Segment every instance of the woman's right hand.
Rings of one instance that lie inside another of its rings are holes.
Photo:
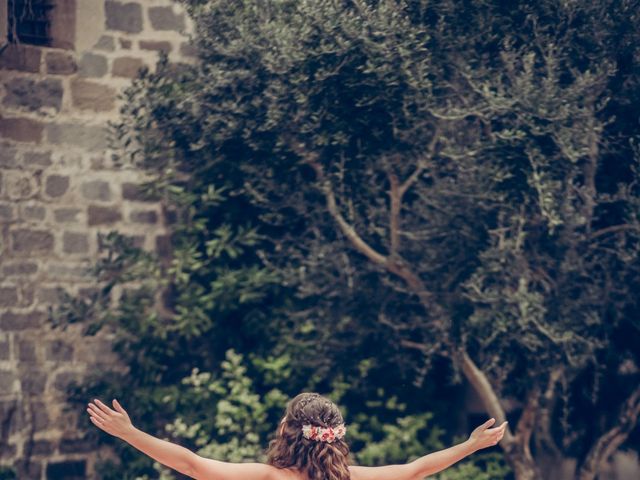
[[[495,422],[495,418],[491,418],[491,419],[474,429],[469,438],[469,441],[477,451],[478,450],[496,445],[503,437],[508,423],[506,420],[501,426],[494,428],[490,428]]]
[[[110,408],[98,399],[94,399],[95,403],[89,403],[87,410],[90,416],[92,423],[104,431],[119,438],[123,439],[135,429],[127,413],[115,398],[113,402],[115,410]]]

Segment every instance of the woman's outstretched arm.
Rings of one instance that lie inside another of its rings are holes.
[[[243,480],[250,478],[258,480],[275,480],[276,476],[275,468],[267,465],[245,463],[237,464],[207,459],[179,445],[158,438],[148,434],[134,427],[127,413],[117,400],[112,400],[115,411],[96,398],[94,403],[89,403],[87,410],[94,425],[106,432],[121,439],[160,463],[185,475],[198,479]]]
[[[377,467],[368,467],[354,466],[350,467],[353,480],[420,480],[427,476],[440,472],[478,450],[497,444],[502,438],[506,428],[507,422],[496,428],[488,428],[495,423],[495,419],[492,418],[475,429],[466,441],[452,447],[426,455],[410,463],[401,465],[392,465]]]

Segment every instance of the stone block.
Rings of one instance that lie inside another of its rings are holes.
[[[18,298],[17,287],[13,286],[4,286],[0,288],[0,307],[15,307],[18,302]]]
[[[138,33],[142,31],[143,27],[142,8],[140,4],[131,2],[123,2],[108,0],[105,3],[106,28],[110,30],[122,31],[129,33]]]
[[[54,210],[54,220],[59,223],[75,223],[79,221],[78,217],[81,211],[80,209],[74,208],[62,208]]]
[[[95,442],[89,440],[85,438],[62,438],[59,445],[60,453],[86,453],[93,452],[96,447]]]
[[[118,77],[132,78],[136,78],[140,69],[143,68],[144,64],[142,60],[138,58],[128,57],[122,57],[114,60],[112,67],[112,75]]]
[[[19,77],[12,79],[5,84],[6,94],[3,100],[3,105],[16,108],[22,108],[34,112],[43,110],[52,109],[57,112],[60,111],[63,94],[63,87],[60,79],[48,78],[40,80],[35,80],[31,78]]]
[[[26,220],[34,220],[41,221],[45,219],[46,215],[46,210],[43,206],[39,205],[31,205],[22,207],[21,217]]]
[[[31,174],[20,172],[11,172],[7,175],[6,184],[6,191],[10,199],[15,200],[21,200],[26,199],[34,195],[37,191],[37,187],[36,178]]]
[[[69,145],[92,151],[101,150],[107,148],[107,130],[102,126],[90,126],[72,123],[52,123],[47,126],[46,131],[46,135],[49,142],[56,145]]]
[[[7,223],[11,222],[14,218],[14,210],[12,205],[10,204],[0,204],[0,223]]]
[[[111,191],[109,183],[105,181],[101,180],[93,180],[91,181],[87,181],[82,184],[80,188],[83,197],[88,200],[101,201],[107,201],[111,200]]]
[[[66,175],[59,175],[55,174],[47,177],[45,181],[45,193],[50,197],[56,198],[61,196],[65,194],[68,190],[70,183],[70,177]]]
[[[0,118],[0,137],[5,138],[19,142],[24,142],[39,143],[42,141],[44,128],[44,124],[38,121],[26,118],[12,117],[14,118]]]
[[[197,57],[198,55],[198,51],[196,47],[192,44],[187,42],[185,42],[180,45],[180,52],[181,56],[188,57]]]
[[[13,392],[15,383],[17,377],[14,371],[10,370],[0,370],[0,392],[6,393]]]
[[[163,31],[170,30],[179,32],[185,29],[185,18],[183,13],[176,14],[171,6],[159,6],[157,7],[150,7],[148,13],[150,22],[153,29]]]
[[[163,257],[167,257],[171,254],[172,250],[172,241],[170,235],[157,235],[155,241],[155,249],[159,256]]]
[[[58,390],[64,392],[72,383],[76,383],[81,382],[82,376],[79,372],[71,371],[66,371],[57,373],[53,382],[53,387]]]
[[[90,266],[85,264],[70,263],[68,259],[65,263],[50,263],[47,268],[47,272],[50,279],[54,280],[61,279],[65,281],[73,280],[74,281],[91,279],[91,273]]]
[[[37,302],[48,305],[55,305],[59,303],[61,299],[63,289],[56,287],[43,287],[38,289],[36,296]]]
[[[123,199],[132,201],[147,202],[155,202],[160,200],[157,195],[153,195],[149,196],[144,194],[139,184],[131,183],[122,183],[122,195]]]
[[[16,261],[18,262],[6,263],[3,265],[2,270],[4,276],[22,276],[31,275],[37,273],[38,269],[37,263],[29,261]]]
[[[73,346],[69,343],[59,339],[48,342],[45,351],[45,359],[47,360],[59,362],[67,362],[73,360]]]
[[[51,152],[49,151],[43,152],[29,151],[24,153],[23,158],[23,165],[30,167],[47,167],[52,165]]]
[[[4,339],[0,339],[0,360],[9,360],[10,358],[10,343],[8,338]]]
[[[89,245],[88,234],[85,233],[71,232],[66,231],[63,235],[63,249],[64,253],[73,254],[84,254],[88,253],[89,249]]]
[[[114,88],[94,82],[80,79],[74,79],[71,83],[71,95],[73,107],[83,110],[88,110],[96,112],[103,112],[113,110],[115,106],[116,92]]]
[[[83,54],[80,61],[79,72],[80,76],[85,77],[90,77],[94,78],[103,77],[108,71],[108,62],[105,56],[88,52]]]
[[[12,250],[17,253],[30,254],[49,253],[53,250],[54,244],[54,239],[53,234],[47,230],[19,229],[11,232]]]
[[[51,423],[51,419],[47,410],[50,406],[46,404],[38,402],[34,402],[33,407],[33,428],[37,431],[41,431],[45,430],[50,427]],[[39,477],[28,477],[31,478],[41,478]]]
[[[41,56],[42,54],[40,48],[22,44],[8,44],[0,56],[0,69],[11,70],[16,70],[25,72],[36,73],[40,71]]]
[[[20,301],[19,305],[22,307],[30,307],[34,302],[35,294],[35,290],[33,284],[27,284],[23,283],[20,287]]]
[[[0,168],[18,168],[17,153],[16,149],[10,145],[6,144],[0,144]]]
[[[133,210],[130,215],[130,221],[134,223],[153,224],[157,223],[158,217],[157,212],[150,210],[146,211],[142,210]]]
[[[21,331],[27,329],[33,329],[41,327],[47,318],[44,312],[35,311],[24,313],[17,313],[10,311],[0,314],[0,330],[9,331]]]
[[[122,220],[122,212],[116,207],[107,207],[92,205],[88,207],[88,225],[91,226],[112,224]]]
[[[172,46],[170,42],[166,41],[139,40],[139,45],[140,49],[145,50],[162,52],[167,54],[171,52]]]
[[[106,35],[102,35],[95,44],[93,48],[96,50],[106,51],[110,51],[110,52],[115,50],[115,44],[114,37]]]
[[[128,39],[121,38],[119,39],[120,47],[125,50],[130,50],[132,46],[132,41]]]
[[[39,479],[42,477],[43,465],[41,462],[33,459],[29,459],[28,462],[19,462],[17,465],[17,475],[19,479]],[[23,451],[25,450],[23,446]]]
[[[38,371],[30,371],[28,375],[23,376],[21,379],[21,384],[22,392],[31,395],[40,395],[44,393],[46,385],[47,377],[47,373]]]
[[[77,64],[73,55],[67,52],[55,51],[49,51],[45,57],[45,62],[48,74],[57,75],[70,75],[76,73],[78,69]]]
[[[50,457],[55,453],[56,449],[55,443],[49,440],[35,440],[32,445],[31,452],[34,455],[40,455]]]
[[[27,362],[33,362],[37,361],[36,349],[35,344],[33,341],[25,339],[19,339],[16,341],[17,345],[17,356],[20,361]]]

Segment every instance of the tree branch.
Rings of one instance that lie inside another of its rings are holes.
[[[399,188],[399,181],[397,176],[393,173],[388,173],[388,176],[390,184],[390,190],[389,194],[390,198],[390,256],[395,256],[398,254],[399,244],[399,219],[401,207],[401,194]]]
[[[552,414],[555,403],[556,391],[556,386],[562,374],[562,368],[556,368],[551,371],[546,388],[541,398],[539,411],[537,421],[538,430],[535,437],[538,451],[546,450],[556,457],[561,456],[561,452],[556,443],[551,432]]]
[[[578,480],[594,480],[599,471],[603,465],[610,457],[626,440],[637,424],[640,413],[640,384],[632,392],[621,407],[617,425],[616,425],[600,436],[596,442],[589,451],[581,467],[577,476]]]

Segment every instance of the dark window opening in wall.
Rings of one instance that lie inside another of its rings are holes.
[[[52,13],[56,3],[52,0],[8,0],[8,40],[13,43],[20,43],[43,46],[50,46],[52,42],[51,29]]]

